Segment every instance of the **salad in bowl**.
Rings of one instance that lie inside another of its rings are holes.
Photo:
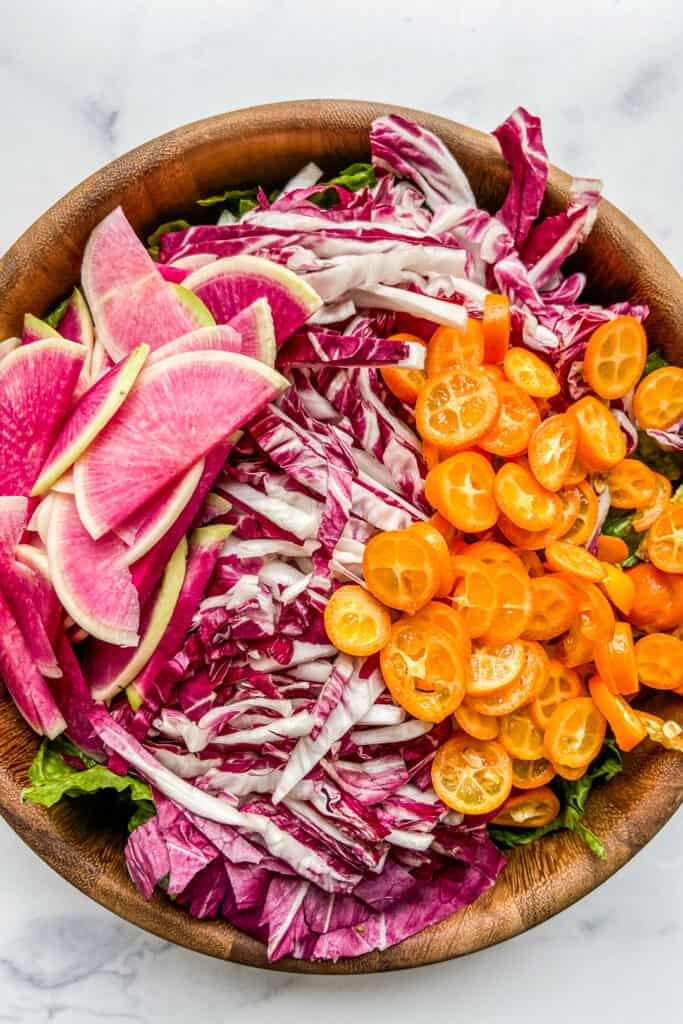
[[[269,959],[337,960],[387,948],[477,900],[505,868],[505,851],[563,828],[576,832],[600,859],[604,845],[582,818],[591,788],[622,771],[622,755],[646,740],[683,751],[681,726],[639,707],[647,689],[683,694],[683,371],[647,345],[647,307],[620,301],[604,307],[584,298],[591,284],[571,260],[594,226],[602,183],[576,178],[566,210],[541,215],[549,167],[538,119],[519,108],[494,133],[511,173],[507,195],[496,213],[478,207],[466,175],[438,137],[397,113],[377,118],[370,130],[371,161],[328,174],[311,162],[274,193],[254,184],[201,199],[189,219],[163,224],[143,244],[119,207],[94,228],[84,252],[79,287],[43,320],[27,311],[22,336],[0,342],[0,552],[0,672],[18,710],[42,740],[23,798],[44,806],[107,789],[119,794],[129,824],[124,857],[131,880],[147,900],[158,889],[196,918],[222,918],[266,944]]]

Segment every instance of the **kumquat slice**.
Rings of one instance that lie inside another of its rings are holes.
[[[355,656],[368,656],[378,652],[388,642],[391,632],[391,619],[388,611],[379,601],[359,585],[344,585],[335,591],[326,605],[324,613],[324,626],[331,643],[344,653]]]
[[[449,807],[463,814],[486,814],[502,805],[509,795],[512,787],[512,769],[510,757],[498,741],[479,741],[463,733],[451,738],[439,748],[432,763],[432,783],[439,799]]]

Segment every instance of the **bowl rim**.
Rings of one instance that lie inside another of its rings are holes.
[[[323,963],[287,959],[269,965],[262,944],[222,922],[197,921],[158,894],[147,904],[127,879],[120,855],[112,855],[111,837],[74,836],[76,816],[70,808],[45,809],[19,802],[26,762],[38,743],[4,696],[0,697],[0,719],[12,724],[12,746],[0,750],[0,812],[21,838],[58,873],[109,910],[154,934],[193,950],[242,964],[301,973],[355,974],[415,967],[457,957],[500,942],[542,922],[583,897],[627,862],[667,821],[683,801],[683,756],[652,750],[631,754],[628,771],[590,797],[588,819],[609,822],[606,862],[599,862],[572,834],[556,834],[514,853],[495,886],[468,908],[385,951]],[[135,197],[140,212],[134,224],[139,231],[153,223],[145,214],[155,206],[148,194],[156,182],[163,188],[165,171],[175,167],[171,189],[181,187],[189,195],[203,189],[203,176],[184,164],[205,160],[212,147],[285,146],[296,136],[300,151],[315,150],[325,132],[361,149],[372,118],[393,111],[411,117],[437,133],[460,160],[469,176],[476,171],[481,179],[494,168],[504,181],[507,173],[494,138],[444,117],[392,104],[315,98],[249,107],[192,122],[142,144],[92,174],[53,205],[27,229],[0,260],[0,334],[19,322],[29,275],[40,314],[77,280],[83,243],[96,222],[126,197]],[[683,351],[683,280],[654,244],[620,211],[603,200],[594,230],[595,238],[621,255],[621,287],[635,302],[647,297],[653,309],[653,328],[657,337],[673,330],[678,352]],[[556,210],[567,202],[571,178],[551,165],[544,210]],[[57,272],[45,268],[35,255],[59,244],[65,249]]]

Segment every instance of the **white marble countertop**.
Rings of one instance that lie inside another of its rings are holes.
[[[645,229],[679,268],[683,268],[683,204],[680,200],[683,10],[676,0],[576,0],[570,5],[545,5],[533,0],[480,0],[472,5],[438,0],[346,1],[337,8],[307,0],[195,0],[190,4],[176,0],[9,0],[3,4],[0,43],[0,136],[3,140],[0,168],[0,251],[67,189],[114,156],[176,125],[226,109],[286,98],[332,96],[382,99],[438,112],[481,128],[493,128],[519,102],[543,117],[550,159],[575,173],[605,178],[607,195]],[[270,974],[209,960],[161,942],[100,909],[50,871],[0,822],[0,1022],[77,1024],[143,1022],[259,1022],[323,1017],[329,1024],[372,1019],[402,1023],[446,1013],[477,1022],[598,1021],[608,1015],[624,1024],[662,1016],[680,1003],[678,976],[683,955],[683,815],[676,817],[628,867],[572,909],[517,940],[467,959],[392,976],[330,979]]]

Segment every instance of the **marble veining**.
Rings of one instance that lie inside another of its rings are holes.
[[[347,0],[338,9],[308,0],[192,0],[121,0],[109,4],[96,0],[26,0],[1,4],[0,67],[2,159],[0,163],[0,251],[66,190],[111,158],[178,124],[226,109],[286,98],[333,96],[381,99],[432,110],[484,129],[493,128],[518,102],[542,115],[550,158],[571,172],[604,178],[607,195],[641,225],[679,268],[683,268],[683,205],[680,201],[683,9],[675,0],[576,0],[570,5],[542,5],[539,0],[480,0],[475,4],[401,0]],[[46,867],[0,822],[0,1024],[126,1024],[130,1022],[185,1024],[188,1019],[235,1024],[322,1019],[328,1024],[375,1020],[403,1024],[435,1014],[480,1022],[598,1022],[607,1013],[624,1024],[665,1015],[680,1002],[678,982],[683,951],[683,815],[677,815],[634,861],[596,892],[553,920],[511,942],[464,960],[386,977],[308,978],[261,972],[200,957],[145,934],[93,904]]]

